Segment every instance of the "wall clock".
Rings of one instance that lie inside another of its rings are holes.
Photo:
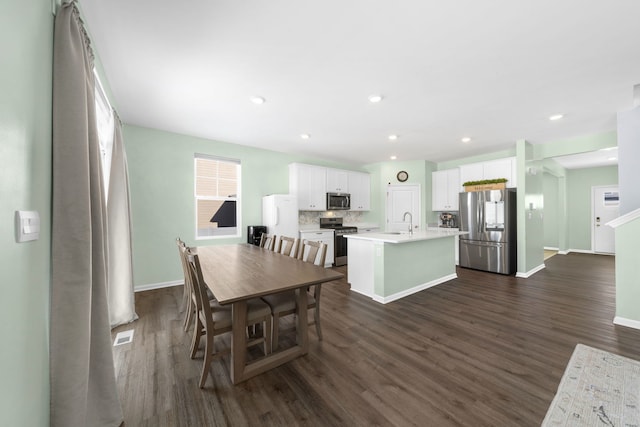
[[[399,182],[403,182],[407,181],[408,177],[409,177],[407,172],[405,171],[399,171],[397,174],[397,179]]]

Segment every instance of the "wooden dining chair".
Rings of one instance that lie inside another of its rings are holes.
[[[281,317],[296,313],[296,298],[295,291],[287,291],[287,292],[261,297],[270,307],[273,318],[272,351],[277,350],[279,337],[279,321]],[[305,262],[310,262],[320,266],[324,266],[327,248],[327,243],[303,240],[298,251],[298,259]],[[315,323],[318,339],[322,341],[322,334],[320,322],[320,297],[321,285],[313,285],[307,288],[307,309],[314,309],[313,321],[309,324]]]
[[[277,247],[276,252],[285,255],[296,258],[298,254],[299,238],[293,238],[285,236],[280,236]]]
[[[199,387],[203,388],[208,377],[213,359],[230,352],[228,348],[223,351],[216,352],[214,342],[214,336],[232,331],[232,310],[231,305],[221,305],[216,299],[209,301],[207,297],[207,286],[203,277],[198,255],[187,248],[187,253],[190,270],[190,280],[195,297],[197,314],[191,348],[191,358],[193,359],[197,353],[202,335],[206,337],[204,358]],[[262,337],[247,340],[246,345],[250,346],[262,343],[265,355],[271,353],[272,336],[271,338],[272,322],[270,307],[262,301],[258,298],[247,301],[247,326],[261,324],[263,331]]]
[[[179,253],[180,260],[184,278],[184,282],[182,304],[183,309],[184,307],[185,313],[183,323],[183,327],[186,333],[190,327],[195,311],[195,303],[193,293],[190,286],[188,261],[185,256],[186,246],[185,242],[178,237],[176,241]]]
[[[275,249],[276,236],[274,235],[269,235],[265,233],[261,235],[259,247],[265,248],[272,251]]]
[[[194,322],[196,310],[196,306],[195,295],[192,288],[192,284],[190,278],[189,263],[187,253],[187,247],[185,243],[178,238],[177,241],[181,263],[183,269],[184,279],[184,293],[187,294],[185,299],[183,294],[183,304],[185,312],[183,323],[183,328],[186,332]],[[213,293],[208,288],[206,290],[207,298],[211,301],[215,299]]]

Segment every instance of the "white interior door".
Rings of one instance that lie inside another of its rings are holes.
[[[619,193],[618,186],[600,186],[592,188],[593,221],[592,244],[594,252],[615,254],[615,237],[614,228],[604,225],[619,216]]]
[[[414,231],[419,230],[422,222],[420,208],[420,185],[416,184],[396,184],[392,185],[388,185],[387,192],[386,215],[386,231],[408,231],[410,223],[411,222]],[[408,211],[411,215],[404,215]]]

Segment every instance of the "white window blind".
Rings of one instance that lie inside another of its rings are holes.
[[[195,186],[196,238],[235,237],[240,237],[240,210],[239,201],[241,164],[239,160],[222,158],[201,154],[194,154]]]

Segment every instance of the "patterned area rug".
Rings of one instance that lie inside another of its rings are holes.
[[[640,426],[640,362],[587,346],[578,343],[575,349],[559,385],[558,390],[542,423],[542,427],[557,426]]]

